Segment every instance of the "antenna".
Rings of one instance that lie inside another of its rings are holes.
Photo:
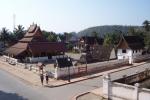
[[[17,15],[13,14],[13,29],[15,29],[16,23],[16,16]]]

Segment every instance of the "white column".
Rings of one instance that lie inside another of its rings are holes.
[[[55,69],[54,78],[58,79],[59,75],[59,70],[58,72],[59,68],[57,67],[55,67]]]
[[[131,56],[129,56],[129,64],[132,64],[133,62],[133,57]]]
[[[111,75],[108,74],[104,75],[103,80],[103,96],[106,98],[110,98],[110,84],[111,86],[110,76]]]
[[[133,100],[139,100],[139,94],[138,91],[139,93],[139,88],[140,84],[138,83],[137,83],[133,86],[135,87],[133,96]]]

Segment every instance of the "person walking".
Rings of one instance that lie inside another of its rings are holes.
[[[48,84],[49,78],[47,72],[45,76],[46,82],[46,84]]]
[[[41,83],[43,86],[44,76],[43,74],[40,74]]]

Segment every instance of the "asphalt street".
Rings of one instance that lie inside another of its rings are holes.
[[[0,70],[0,100],[69,100],[74,96],[82,93],[88,91],[95,89],[102,86],[102,76],[96,78],[83,81],[71,84],[59,87],[52,88],[42,87],[30,86],[32,85],[28,84],[12,75],[4,71]],[[150,67],[148,62],[148,64],[140,65],[142,66],[135,67],[131,69],[124,70],[119,72],[113,73],[111,75],[112,80],[115,79],[117,79],[123,76],[124,75],[130,75],[143,70],[146,68],[148,68]]]
[[[32,86],[19,79],[12,75],[2,70],[0,70],[0,100],[70,100],[74,95],[79,94],[86,91],[97,88],[98,86],[98,84],[97,83],[101,80],[98,80],[98,78],[77,83],[64,86],[54,88],[40,87]]]

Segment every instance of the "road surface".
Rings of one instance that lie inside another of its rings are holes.
[[[2,70],[0,70],[0,100],[69,100],[74,96],[78,94],[80,94],[84,92],[92,90],[102,86],[102,76],[96,78],[83,81],[67,85],[59,87],[52,88],[40,87],[32,86],[19,79],[12,75]],[[113,79],[117,79],[121,77],[126,74],[126,75],[130,75],[136,73],[137,71],[141,71],[145,69],[150,67],[150,63],[142,65],[140,67],[129,69],[121,71],[114,73],[111,74],[112,81]]]

